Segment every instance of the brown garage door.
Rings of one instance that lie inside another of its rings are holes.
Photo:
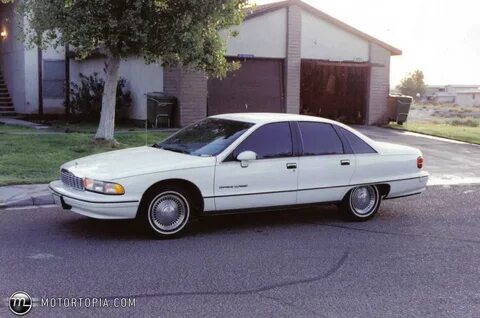
[[[242,65],[239,70],[232,72],[224,79],[209,79],[208,84],[208,116],[226,113],[251,112],[284,112],[283,85],[283,60],[257,59],[248,59],[240,61]]]
[[[301,113],[311,115],[329,118],[351,124],[364,124],[366,119],[367,100],[368,92],[368,80],[370,72],[369,64],[365,63],[340,63],[312,60],[302,60],[301,77]]]

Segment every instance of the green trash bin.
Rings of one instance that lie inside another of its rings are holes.
[[[410,109],[413,102],[413,98],[409,96],[401,95],[396,95],[398,96],[394,96],[395,102],[395,120],[399,125],[403,125],[407,120]]]
[[[171,128],[173,120],[173,115],[177,104],[177,100],[175,97],[167,95],[161,92],[152,92],[146,94],[147,98],[147,124],[151,127],[158,128],[160,123],[165,123],[168,128]]]

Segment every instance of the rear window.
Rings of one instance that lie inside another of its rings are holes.
[[[301,133],[303,144],[303,153],[305,156],[326,155],[344,154],[343,144],[342,143],[334,128],[330,124],[310,122],[298,122]]]
[[[355,154],[361,154],[376,153],[376,152],[373,148],[360,138],[348,130],[341,127],[338,127],[342,133],[349,143],[352,149]]]

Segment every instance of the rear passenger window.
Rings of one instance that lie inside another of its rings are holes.
[[[376,151],[364,141],[360,138],[348,130],[341,127],[337,127],[339,128],[341,132],[348,141],[352,149],[355,154],[361,154],[376,153]]]
[[[341,140],[334,129],[330,124],[310,122],[298,122],[302,136],[303,146],[303,153],[305,156],[322,155],[344,154],[343,144],[342,144]]]

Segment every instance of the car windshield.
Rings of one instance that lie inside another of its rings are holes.
[[[221,119],[209,118],[187,127],[181,130],[164,141],[153,146],[166,150],[198,156],[216,156],[224,150],[254,125],[251,123]]]

